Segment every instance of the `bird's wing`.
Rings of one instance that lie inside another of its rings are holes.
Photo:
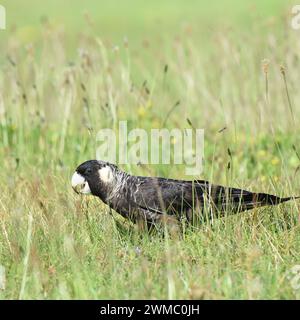
[[[179,214],[190,209],[202,208],[206,206],[217,210],[222,213],[227,211],[238,212],[265,205],[274,205],[288,200],[292,198],[280,198],[276,196],[263,193],[255,193],[245,190],[237,188],[231,188],[218,185],[213,185],[206,181],[202,180],[189,181],[169,179],[144,177],[138,177],[137,189],[133,200],[139,207],[158,213],[166,212],[170,214]]]

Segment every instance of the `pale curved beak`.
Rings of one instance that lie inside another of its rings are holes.
[[[79,194],[90,194],[91,192],[89,185],[85,178],[81,175],[76,172],[75,172],[72,177],[71,182],[72,187],[75,192]]]

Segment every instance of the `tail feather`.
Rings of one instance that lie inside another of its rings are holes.
[[[277,205],[279,204],[290,200],[300,198],[298,197],[286,197],[282,198],[274,195],[262,193],[252,193],[252,200],[248,200],[246,196],[245,199],[242,195],[241,197],[241,201],[244,206],[245,206],[246,210],[255,208],[256,207],[271,205]]]
[[[246,190],[235,188],[228,188],[220,186],[214,186],[210,185],[210,190],[207,191],[208,198],[219,210],[224,211],[231,210],[235,212],[239,212],[252,209],[258,207],[270,205],[277,205],[284,202],[294,199],[298,199],[299,197],[279,197],[274,195],[263,193],[254,193]]]

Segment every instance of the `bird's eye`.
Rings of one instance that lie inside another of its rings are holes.
[[[87,175],[91,174],[92,170],[91,168],[87,168],[85,172],[86,176]]]

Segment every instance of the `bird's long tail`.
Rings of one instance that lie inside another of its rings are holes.
[[[235,212],[239,212],[252,209],[258,207],[270,205],[275,205],[294,199],[298,199],[299,197],[279,197],[274,195],[263,193],[256,193],[241,189],[235,188],[229,188],[220,186],[216,186],[210,185],[206,193],[207,197],[207,200],[223,212],[227,210],[231,210]]]
[[[242,205],[242,209],[245,210],[252,209],[256,207],[271,205],[277,205],[279,204],[290,200],[300,198],[298,197],[283,197],[283,198],[273,195],[262,193],[252,193],[249,195],[245,195],[241,194],[240,199],[237,200],[240,201]]]

